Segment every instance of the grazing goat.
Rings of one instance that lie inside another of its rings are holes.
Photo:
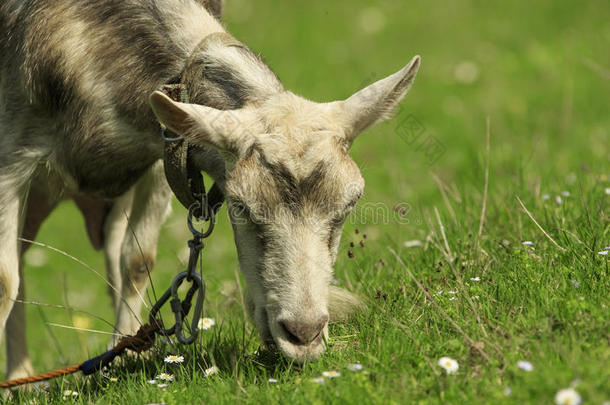
[[[364,183],[358,168],[347,152],[356,136],[373,124],[387,118],[409,89],[419,68],[420,58],[415,56],[404,69],[371,85],[343,101],[315,103],[285,90],[277,76],[256,54],[228,34],[218,20],[218,2],[198,0],[4,0],[0,6],[0,268],[0,330],[6,329],[8,378],[16,378],[33,373],[25,342],[24,293],[21,258],[27,246],[20,238],[33,240],[40,226],[60,200],[72,198],[83,213],[93,246],[104,249],[116,312],[116,332],[131,334],[139,327],[140,299],[155,261],[159,230],[168,212],[171,193],[164,175],[162,158],[164,145],[159,133],[159,122],[196,146],[194,161],[218,183],[228,203],[240,264],[247,285],[245,302],[264,343],[276,345],[286,356],[297,361],[314,360],[324,352],[327,327],[335,303],[341,307],[358,302],[354,297],[330,284],[344,221],[362,193]],[[177,103],[156,90],[182,78],[192,104]]]

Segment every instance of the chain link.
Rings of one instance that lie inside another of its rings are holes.
[[[188,264],[186,270],[175,277],[167,291],[163,294],[150,311],[149,322],[157,322],[157,317],[162,307],[169,301],[175,320],[174,325],[169,328],[160,328],[157,333],[166,336],[175,335],[179,342],[185,344],[190,344],[196,340],[199,331],[198,324],[202,312],[205,295],[205,284],[201,276],[196,270],[204,245],[203,240],[211,234],[214,228],[215,220],[214,209],[208,205],[207,196],[204,192],[197,196],[196,202],[188,208],[187,223],[188,227],[193,236],[187,243],[190,250]],[[190,311],[196,293],[195,307],[190,324],[188,337],[183,332],[183,323]],[[178,288],[186,281],[192,284],[185,296],[184,300],[181,300],[178,294]],[[195,228],[194,220],[206,222],[201,231]]]

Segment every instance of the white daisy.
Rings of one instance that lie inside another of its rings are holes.
[[[602,250],[604,251],[599,251],[598,254],[601,255],[608,255],[608,254],[610,250]]]
[[[477,282],[481,280],[480,277],[474,277],[470,278],[471,281],[475,281]]]
[[[160,384],[159,384],[156,386],[160,388],[164,388],[168,387],[168,384],[162,383]]]
[[[442,357],[439,359],[437,364],[445,370],[447,374],[453,374],[457,372],[459,368],[459,365],[457,361],[451,358],[447,357]]]
[[[454,297],[450,297],[449,300],[450,301],[452,301],[456,299],[456,297],[452,296]]]
[[[209,329],[213,326],[215,325],[215,320],[212,318],[201,318],[198,323],[198,328],[201,330],[205,330]]]
[[[529,372],[533,371],[534,367],[533,366],[529,361],[521,360],[517,362],[518,369],[519,368],[524,371]]]
[[[68,397],[70,396],[75,397],[79,395],[80,394],[76,391],[70,390],[65,390],[63,394],[64,397]]]
[[[170,356],[165,357],[164,361],[166,362],[164,363],[180,363],[184,362],[184,356],[172,355],[168,355]]]
[[[558,205],[561,205],[562,204],[562,200],[561,196],[557,196],[556,195],[555,200]]]
[[[543,194],[542,197],[543,200],[548,200],[550,199],[550,195],[548,194]]]
[[[273,378],[269,378],[268,381],[270,383],[277,383],[278,381],[277,379]]]
[[[156,379],[170,382],[174,380],[174,375],[166,373],[162,373],[156,377]]]
[[[157,384],[157,380],[153,379],[154,380],[147,380],[147,383],[152,385]]]
[[[531,241],[523,241],[522,244],[525,245],[529,246],[533,245],[533,242]]]
[[[216,366],[212,366],[204,371],[205,378],[206,377],[207,377],[217,374],[219,371],[218,367]]]
[[[558,391],[555,396],[554,400],[557,405],[578,405],[582,402],[582,398],[575,389],[571,388],[566,388]]]
[[[415,247],[419,247],[423,245],[422,241],[418,240],[413,240],[409,241],[406,241],[403,243],[404,247],[409,248]]]
[[[564,197],[570,197],[571,195],[569,191],[562,191],[560,194]]]
[[[325,382],[324,378],[320,377],[315,377],[317,378],[313,378],[312,381],[319,384],[324,384]]]
[[[447,294],[449,294],[453,295],[457,294],[457,291],[451,290],[453,291],[448,291]]]
[[[354,363],[356,364],[352,364],[348,365],[348,368],[349,370],[354,372],[361,371],[363,368],[362,364],[358,363]]]
[[[340,372],[339,372],[332,370],[330,371],[325,371],[322,373],[323,377],[330,378],[336,378],[341,376]]]
[[[610,195],[610,188],[605,188],[605,193],[606,195]]]

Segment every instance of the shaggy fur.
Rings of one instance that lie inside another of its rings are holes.
[[[34,238],[39,226],[60,199],[72,198],[78,201],[94,244],[103,245],[117,313],[116,331],[131,334],[138,326],[141,302],[148,275],[155,261],[158,232],[167,214],[171,194],[164,178],[161,159],[163,148],[157,120],[197,145],[195,162],[218,182],[227,197],[241,267],[246,280],[248,308],[261,337],[295,360],[316,359],[325,349],[322,337],[327,334],[329,303],[339,302],[342,309],[357,302],[344,292],[329,288],[343,222],[365,186],[358,169],[347,152],[357,134],[388,115],[409,89],[420,62],[417,56],[402,70],[343,101],[320,104],[303,99],[285,90],[276,75],[247,47],[227,34],[216,18],[219,1],[171,0],[113,0],[83,1],[5,0],[0,7],[0,30],[7,40],[0,41],[0,186],[3,192],[0,196],[0,330],[6,323],[9,379],[32,373],[25,343],[25,322],[22,306],[13,302],[22,296],[20,234]],[[176,82],[181,76],[193,104],[176,103],[155,90],[165,83]]]

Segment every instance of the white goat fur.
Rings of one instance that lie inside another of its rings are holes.
[[[141,77],[153,79],[141,83],[138,76],[124,77],[125,86],[117,89],[113,81],[119,74],[106,73],[133,64],[134,75],[150,66],[129,56],[141,53],[126,39],[114,56],[103,54],[115,32],[112,27],[96,23],[96,6],[70,0],[52,6],[41,0],[30,0],[39,8],[24,17],[24,6],[18,0],[7,0],[0,8],[0,27],[20,47],[0,46],[0,54],[6,62],[0,62],[0,297],[0,330],[7,326],[8,379],[22,377],[33,372],[25,343],[25,322],[23,306],[15,301],[23,300],[22,247],[18,237],[34,238],[39,226],[60,199],[84,197],[113,203],[104,223],[104,252],[117,315],[115,331],[128,335],[138,328],[141,303],[149,272],[154,265],[159,230],[168,212],[171,194],[165,180],[161,160],[163,147],[147,98],[159,121],[201,148],[198,161],[223,189],[231,216],[241,269],[246,280],[248,309],[264,342],[276,344],[285,355],[298,361],[314,359],[323,353],[330,304],[343,314],[359,302],[347,292],[329,286],[338,249],[343,222],[363,190],[364,182],[348,151],[356,136],[374,123],[386,118],[408,91],[419,66],[419,56],[395,74],[372,85],[344,101],[317,104],[286,91],[271,70],[244,46],[229,46],[221,40],[209,40],[200,52],[208,70],[230,74],[231,83],[213,89],[228,96],[205,101],[207,105],[178,103],[153,90],[179,70],[205,37],[226,31],[196,0],[130,0],[117,6],[116,0],[100,0],[97,4],[136,8],[140,2],[154,4],[156,12],[168,25],[161,41],[168,40],[176,60],[168,61],[166,71],[156,70]],[[56,86],[76,97],[48,101],[43,78],[49,72],[63,79]],[[22,18],[47,35],[43,41],[25,28],[17,28]],[[60,59],[62,64],[46,63],[47,54]],[[88,163],[96,159],[108,161],[110,167]],[[119,92],[133,84],[134,94],[123,95]],[[10,65],[12,52],[21,65]],[[69,130],[74,122],[83,133]],[[137,161],[147,161],[146,167],[134,166]],[[26,57],[17,49],[30,49]]]

